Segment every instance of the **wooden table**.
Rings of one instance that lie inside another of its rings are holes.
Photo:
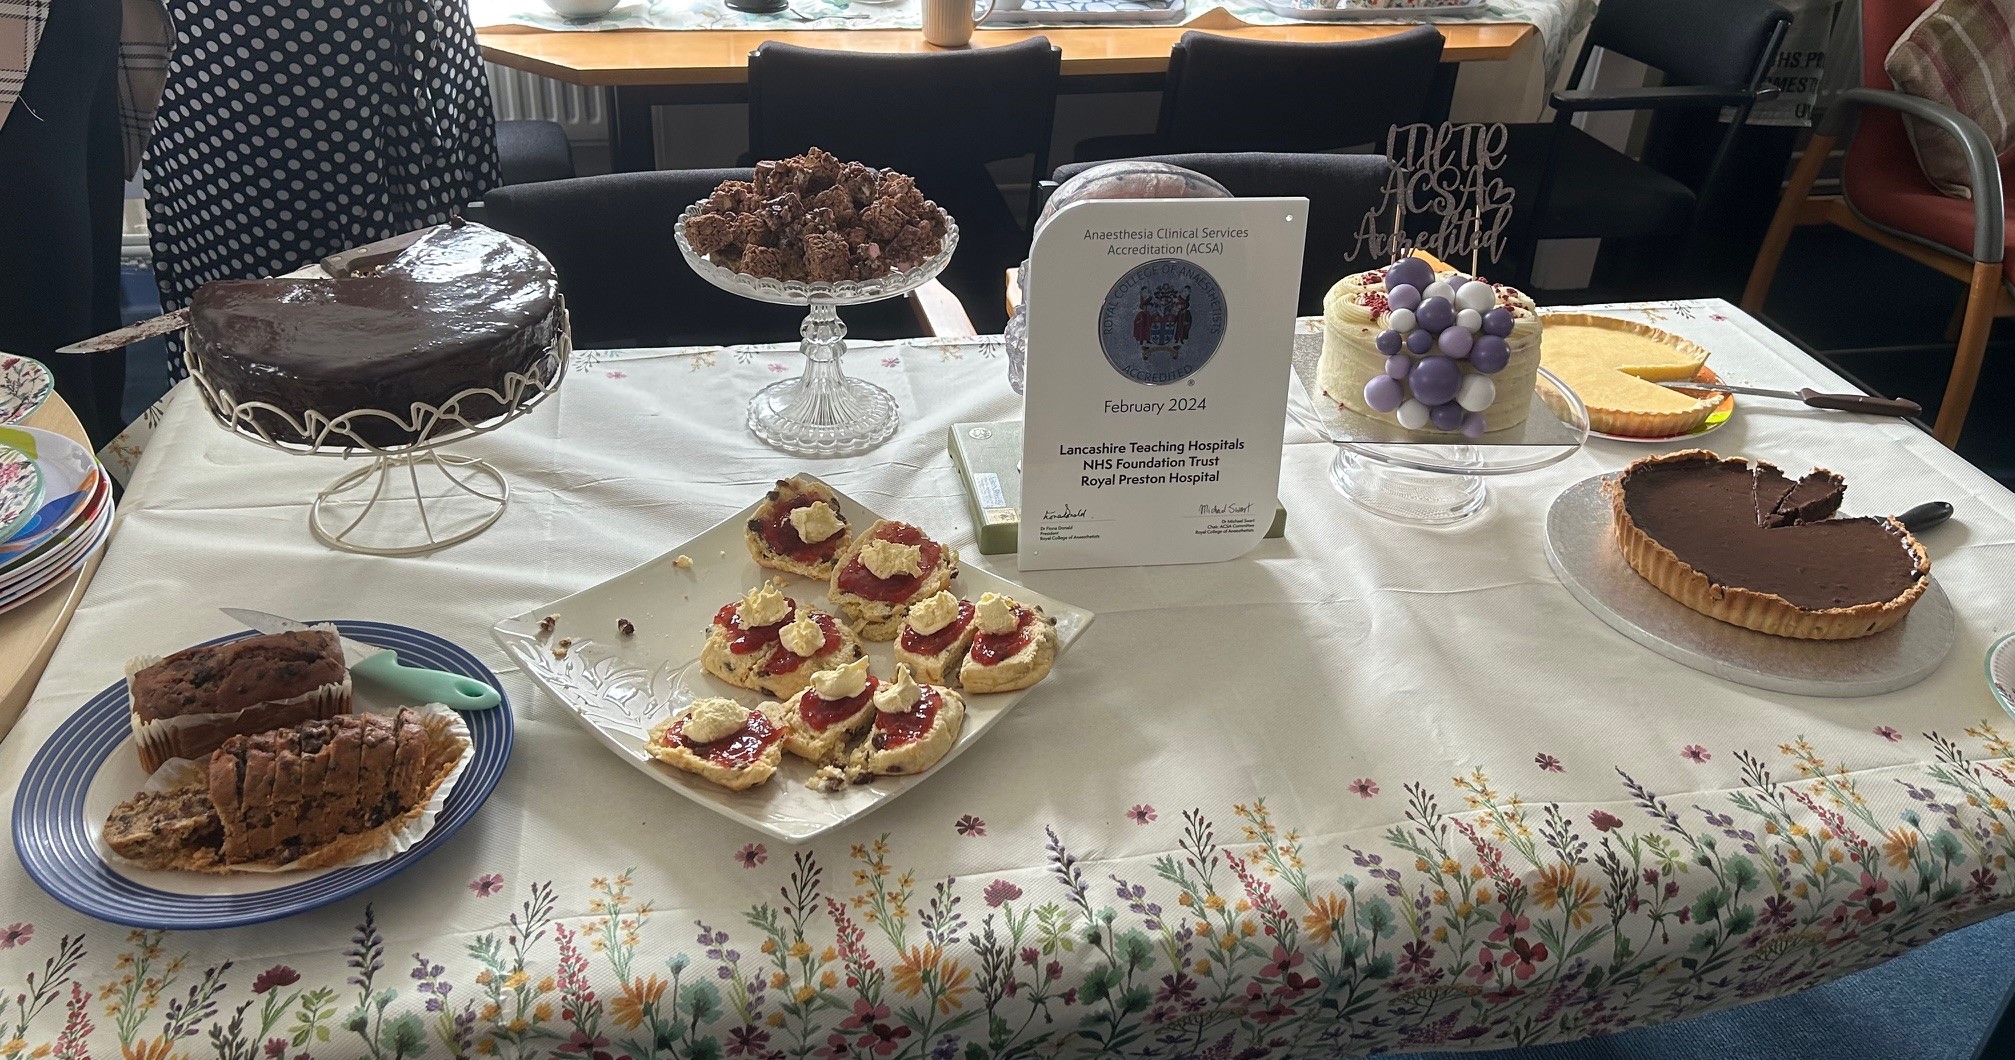
[[[0,616],[0,738],[4,738],[27,703],[51,655],[66,630],[79,601],[90,584],[105,550],[101,549],[80,572],[26,604]],[[45,404],[21,421],[21,425],[54,431],[88,446],[90,441],[80,422],[60,396],[52,394]]]
[[[476,34],[484,57],[491,62],[578,85],[603,88],[610,99],[614,164],[623,171],[652,168],[651,107],[662,104],[746,101],[747,54],[765,41],[775,39],[806,47],[888,54],[937,52],[918,31],[894,29],[768,32],[761,30],[554,32],[519,26],[500,26]],[[1063,91],[1075,93],[1159,88],[1172,45],[1187,31],[1202,30],[1251,40],[1331,42],[1373,39],[1412,28],[1397,24],[1312,23],[1251,27],[1218,8],[1183,26],[1094,26],[1063,28],[982,29],[974,35],[975,47],[1000,46],[1044,35],[1062,51]],[[1504,60],[1536,31],[1528,24],[1438,22],[1446,40],[1442,83],[1436,87],[1443,106],[1452,90],[1456,63]]]

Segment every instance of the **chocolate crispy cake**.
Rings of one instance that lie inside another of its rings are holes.
[[[169,791],[138,794],[115,808],[105,824],[104,839],[114,852],[150,868],[220,871],[247,864],[316,866],[341,862],[383,844],[390,831],[423,806],[462,752],[461,741],[445,738],[436,719],[404,707],[396,715],[352,714],[229,739],[211,755],[206,768],[184,785]]]
[[[697,215],[687,220],[683,232],[694,251],[731,270],[762,278],[823,283],[870,280],[912,268],[940,252],[947,228],[942,210],[923,196],[910,176],[839,159],[815,147],[802,156],[757,164],[752,181],[725,181],[716,188]]]
[[[188,337],[192,359],[208,382],[235,403],[268,402],[299,420],[310,410],[330,419],[358,409],[385,410],[401,422],[375,417],[352,420],[354,432],[373,445],[396,446],[418,440],[412,405],[438,406],[461,391],[481,387],[503,393],[505,373],[548,375],[558,368],[551,349],[563,325],[554,270],[537,248],[499,231],[459,220],[430,230],[394,255],[359,254],[343,270],[328,278],[290,277],[208,283],[193,296]],[[253,421],[278,441],[315,443],[279,416],[258,409]],[[473,424],[507,412],[501,402],[482,396],[463,401],[459,413]]]

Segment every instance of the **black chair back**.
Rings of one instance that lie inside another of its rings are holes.
[[[1394,35],[1361,41],[1322,43],[1255,41],[1196,32],[1185,33],[1172,50],[1159,123],[1160,149],[1173,152],[1275,151],[1307,153],[1373,144],[1382,147],[1391,126],[1422,120],[1428,109],[1444,43],[1438,29],[1424,25]]]
[[[914,54],[873,54],[811,49],[768,40],[750,54],[748,63],[750,147],[754,160],[783,158],[817,145],[840,157],[910,173],[922,182],[925,175],[1033,155],[1036,175],[1046,172],[1062,53],[1045,38],[1037,37],[1008,46]]]
[[[646,347],[791,341],[798,338],[804,310],[753,301],[714,287],[687,266],[673,238],[679,216],[686,207],[708,195],[720,181],[751,178],[748,168],[622,173],[493,188],[483,200],[484,222],[533,243],[554,263],[572,320],[575,343],[581,347]],[[903,299],[843,309],[851,334],[865,338],[910,338],[923,333]]]
[[[1323,296],[1339,277],[1388,263],[1357,243],[1358,226],[1367,213],[1379,210],[1393,167],[1384,156],[1248,152],[1244,153],[1191,153],[1153,156],[1144,160],[1173,164],[1209,176],[1239,197],[1306,196],[1310,202],[1298,310],[1301,315],[1321,315]],[[1054,180],[1059,184],[1098,163],[1076,163],[1058,168]]]
[[[1593,48],[1617,52],[1664,72],[1667,85],[1744,86],[1760,80],[1775,57],[1771,45],[1789,16],[1781,6],[1762,0],[1603,0],[1592,22],[1570,84],[1578,84]]]

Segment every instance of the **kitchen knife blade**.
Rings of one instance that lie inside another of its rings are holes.
[[[1720,383],[1680,382],[1665,382],[1660,385],[1670,389],[1711,391],[1798,401],[1811,407],[1897,417],[1908,417],[1920,415],[1923,410],[1918,403],[1905,399],[1884,398],[1860,394],[1832,394],[1819,392],[1809,388],[1789,391]]]
[[[500,692],[486,683],[463,675],[402,664],[394,650],[365,644],[347,637],[340,637],[345,660],[353,674],[369,678],[387,689],[410,699],[415,703],[439,703],[458,710],[477,710],[497,707],[501,701]],[[311,628],[307,623],[256,610],[226,607],[219,609],[229,617],[261,633],[272,634],[303,631]]]

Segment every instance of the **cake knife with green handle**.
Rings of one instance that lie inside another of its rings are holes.
[[[399,661],[395,650],[364,644],[347,637],[340,637],[345,661],[354,675],[367,678],[384,688],[408,698],[412,704],[439,703],[457,710],[477,710],[493,708],[501,703],[498,691],[486,683],[463,675],[405,665]],[[227,607],[219,609],[229,617],[261,633],[270,634],[305,631],[312,628],[308,623],[254,610]]]

